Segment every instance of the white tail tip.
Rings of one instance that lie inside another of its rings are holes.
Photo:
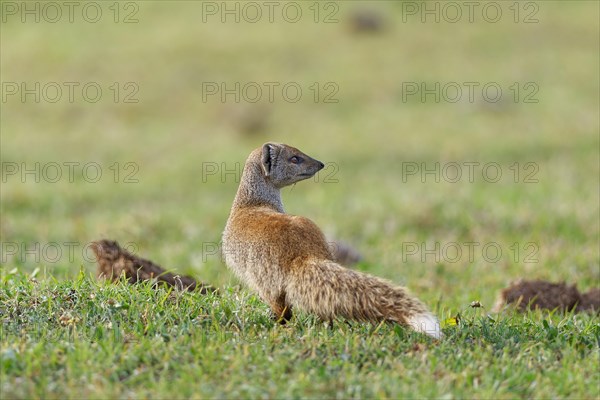
[[[408,322],[413,329],[418,332],[424,333],[436,339],[442,338],[443,334],[442,335],[440,324],[437,318],[433,315],[429,313],[424,314],[418,314],[411,317]]]

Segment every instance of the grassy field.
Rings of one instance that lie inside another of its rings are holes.
[[[447,22],[454,15],[440,3],[440,22],[411,13],[421,2],[323,3],[301,2],[302,18],[291,24],[277,11],[271,24],[265,14],[257,23],[247,22],[251,9],[236,23],[231,15],[222,23],[218,2],[99,2],[103,18],[91,24],[77,7],[72,24],[65,15],[56,23],[45,21],[54,15],[50,9],[22,22],[19,3],[2,2],[1,45],[1,260],[0,317],[2,321],[0,390],[3,398],[365,397],[600,398],[600,320],[594,315],[490,314],[498,290],[520,277],[576,282],[583,291],[600,281],[599,115],[599,4],[589,1],[520,3],[517,16],[512,2],[499,2],[503,16],[494,24],[477,8],[472,21]],[[317,178],[282,191],[287,212],[310,217],[331,237],[350,243],[364,255],[357,268],[409,287],[444,320],[461,313],[459,326],[445,326],[446,339],[436,342],[394,326],[374,326],[336,321],[332,330],[309,315],[298,314],[286,328],[271,322],[267,306],[236,282],[216,250],[246,155],[266,141],[288,142],[328,165]],[[89,242],[104,237],[120,241],[139,255],[221,287],[220,298],[96,282]],[[356,12],[374,13],[378,30],[357,27]],[[209,94],[215,88],[235,89],[239,82],[239,92]],[[295,102],[293,89],[300,87],[303,95]],[[469,308],[477,299],[486,309]],[[263,92],[254,103],[256,86]],[[267,86],[275,87],[272,102]],[[494,89],[503,90],[497,102]]]

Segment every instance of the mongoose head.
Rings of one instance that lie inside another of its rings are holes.
[[[261,166],[266,178],[278,189],[309,178],[313,176],[324,167],[323,163],[303,153],[297,149],[286,144],[272,143],[267,143],[262,146],[261,159]]]

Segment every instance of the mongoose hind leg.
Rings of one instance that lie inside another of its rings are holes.
[[[286,304],[285,297],[285,293],[282,293],[278,298],[273,301],[270,301],[269,304],[274,315],[275,320],[281,324],[285,324],[292,319],[292,309],[290,304]]]

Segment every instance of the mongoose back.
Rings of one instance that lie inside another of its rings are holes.
[[[385,321],[397,323],[438,338],[442,337],[438,321],[419,300],[413,297],[403,288],[376,277],[346,268],[336,263],[324,235],[317,225],[307,218],[285,214],[279,189],[311,177],[324,167],[323,163],[308,156],[297,149],[284,144],[267,143],[251,153],[246,162],[238,189],[222,238],[223,254],[225,262],[229,268],[270,306],[277,319],[284,322],[292,318],[292,309],[297,308],[316,315],[327,322],[337,317],[373,322]]]

